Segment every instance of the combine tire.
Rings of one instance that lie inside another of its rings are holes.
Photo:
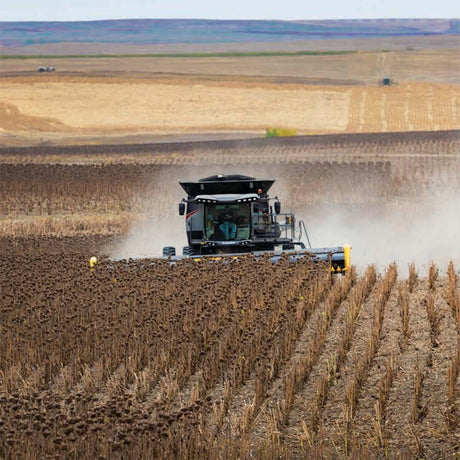
[[[171,257],[176,255],[176,253],[175,248],[171,246],[166,246],[168,247],[163,247],[163,257]]]
[[[183,255],[186,256],[191,256],[195,255],[195,251],[193,247],[191,246],[186,246],[184,247],[183,248]]]

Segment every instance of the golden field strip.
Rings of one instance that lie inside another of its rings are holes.
[[[460,128],[460,85],[424,83],[402,83],[394,86],[282,85],[252,82],[198,81],[183,78],[175,80],[134,80],[127,78],[60,77],[44,81],[38,77],[3,79],[0,88],[0,143],[11,143],[11,138],[22,138],[27,144],[42,140],[81,136],[82,140],[93,136],[150,135],[196,133],[221,133],[244,132],[262,136],[267,128],[280,127],[296,130],[300,134],[447,130]]]

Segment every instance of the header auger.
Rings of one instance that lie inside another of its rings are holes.
[[[275,180],[267,179],[259,179],[243,175],[215,175],[195,181],[178,181],[188,196],[179,205],[179,215],[185,215],[186,232],[188,245],[184,247],[182,256],[176,256],[175,247],[169,246],[163,248],[163,257],[178,260],[184,258],[202,259],[207,258],[236,257],[250,253],[256,256],[267,253],[272,254],[272,261],[278,260],[283,253],[288,253],[293,261],[301,257],[311,257],[315,260],[329,261],[332,272],[345,273],[350,268],[350,245],[325,248],[306,248],[304,243],[300,241],[303,229],[308,241],[308,237],[303,221],[299,221],[298,230],[299,238],[296,240],[296,220],[293,213],[281,213],[281,204],[277,196],[273,199],[269,197],[268,192]]]

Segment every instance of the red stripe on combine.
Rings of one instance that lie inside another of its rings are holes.
[[[193,215],[199,211],[199,209],[197,209],[193,211],[186,215],[186,220],[187,220]]]

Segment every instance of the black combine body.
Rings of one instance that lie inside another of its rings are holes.
[[[188,244],[183,250],[183,257],[203,258],[203,256],[232,255],[251,253],[258,254],[272,252],[275,259],[282,253],[288,251],[292,253],[292,257],[299,257],[308,254],[320,260],[330,260],[333,270],[343,272],[348,268],[343,247],[330,248],[306,249],[304,243],[295,239],[296,223],[294,213],[281,213],[281,204],[277,197],[269,198],[268,191],[276,180],[262,179],[241,175],[215,175],[195,181],[178,181],[188,196],[179,205],[179,215],[185,215],[186,232]],[[175,248],[168,246],[163,249],[163,256],[177,258]]]

